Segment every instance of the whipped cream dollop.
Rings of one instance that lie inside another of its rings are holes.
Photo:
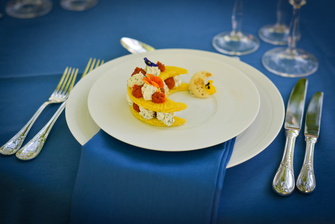
[[[174,117],[175,115],[175,113],[169,113],[157,112],[157,119],[161,121],[166,125],[168,126],[172,125],[175,121]]]
[[[152,100],[152,96],[158,89],[157,87],[150,85],[149,85],[145,83],[142,87],[141,89],[143,97],[146,100]]]
[[[133,103],[130,98],[128,94],[126,95],[127,101],[129,106],[133,106]]]
[[[174,77],[175,86],[173,87],[179,87],[181,85],[182,81],[180,76],[174,76],[173,79]]]
[[[148,120],[149,120],[155,117],[155,112],[150,110],[144,109],[143,107],[139,106],[140,111],[139,114],[144,118]]]
[[[160,76],[159,75],[161,72],[159,68],[157,67],[159,66],[148,66],[147,64],[145,71],[146,69],[146,73],[148,74],[152,74],[156,76]]]
[[[175,117],[175,113],[169,113],[157,112],[156,114],[156,118],[164,123],[165,125],[170,126],[175,122],[174,115]],[[140,106],[139,107],[140,111],[139,114],[144,118],[148,120],[149,120],[155,117],[155,112],[150,110],[148,110]],[[133,103],[127,93],[127,101],[130,106],[133,106]]]
[[[169,89],[165,82],[163,82],[164,85],[163,90],[164,88],[164,93],[167,94],[169,93]]]
[[[132,77],[128,79],[127,83],[130,88],[132,88],[135,84],[140,86],[144,84],[143,77],[144,79],[144,75],[140,72],[136,74],[132,76],[130,76]]]

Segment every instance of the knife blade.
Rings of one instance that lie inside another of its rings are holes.
[[[302,120],[304,112],[305,100],[307,90],[308,82],[307,78],[301,78],[296,84],[292,90],[289,99],[287,106],[285,121],[284,125],[286,137],[286,141],[283,156],[280,164],[272,183],[272,186],[276,193],[283,196],[288,196],[293,192],[295,185],[295,180],[293,168],[293,158],[295,145],[295,141],[301,129]]]
[[[306,144],[306,150],[303,164],[301,170],[297,179],[296,185],[299,190],[304,193],[312,193],[316,186],[313,161],[314,161],[314,148],[320,133],[321,118],[322,110],[324,93],[322,92],[315,93],[310,102],[307,110],[305,122],[305,127],[304,131]]]

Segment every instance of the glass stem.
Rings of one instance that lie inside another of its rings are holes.
[[[287,3],[286,5],[287,1],[285,0],[278,0],[277,6],[277,10],[276,15],[277,13],[277,19],[276,26],[281,26],[285,24],[286,7]]]
[[[242,19],[243,11],[243,7],[242,0],[235,0],[234,9],[233,7],[232,22],[232,34],[235,34],[240,32],[241,30]]]
[[[288,40],[288,48],[291,50],[295,48],[296,46],[296,35],[298,31],[299,25],[299,21],[300,7],[302,6],[298,5],[294,5],[293,8],[293,13],[292,20],[291,20],[289,33]]]

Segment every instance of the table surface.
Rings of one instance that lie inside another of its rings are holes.
[[[0,1],[0,13],[5,14],[0,23],[0,144],[4,144],[26,123],[35,111],[51,94],[66,66],[78,67],[82,74],[90,57],[103,59],[107,61],[129,54],[120,44],[120,38],[126,36],[141,40],[159,49],[175,48],[194,49],[216,52],[211,43],[213,37],[220,32],[231,30],[231,18],[234,1],[203,0],[183,1],[170,0],[156,1],[116,0],[112,1],[102,0],[94,8],[81,12],[67,11],[61,8],[58,1],[54,0],[52,11],[44,16],[32,19],[17,19],[7,16],[4,12],[7,1]],[[335,41],[333,1],[328,0],[310,1],[301,9],[300,26],[302,37],[296,46],[310,52],[316,56],[319,62],[319,69],[309,79],[307,103],[315,92],[323,91],[325,95],[320,137],[316,145],[314,162],[317,185],[316,190],[310,195],[305,195],[295,190],[290,197],[282,197],[274,193],[271,186],[272,180],[280,162],[285,144],[285,136],[283,128],[274,141],[260,154],[248,161],[227,170],[220,202],[218,223],[303,223],[326,223],[335,222],[335,193],[334,189],[335,179],[334,124],[335,105],[333,97],[335,93]],[[0,156],[0,223],[69,223],[71,200],[81,154],[81,146],[74,138],[69,130],[63,113],[52,130],[43,150],[37,159],[29,162],[21,162],[14,156]],[[257,35],[258,29],[264,25],[276,22],[276,1],[244,1],[242,31]],[[291,89],[299,79],[276,76],[268,71],[261,65],[261,57],[267,50],[277,47],[261,41],[260,48],[254,53],[240,57],[241,60],[256,68],[269,78],[278,88],[286,105]],[[39,117],[27,137],[29,139],[39,131],[57,109],[58,105],[51,105]],[[302,134],[297,138],[294,159],[295,176],[299,173],[305,152],[305,142]],[[291,17],[292,9],[288,4],[287,13],[287,24]]]

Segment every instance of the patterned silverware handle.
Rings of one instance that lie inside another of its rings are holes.
[[[273,180],[273,181],[272,185],[274,190],[280,195],[285,196],[289,195],[293,192],[295,185],[295,180],[293,166],[293,158],[296,138],[299,134],[299,130],[295,130],[287,129],[286,132],[286,141],[285,148],[281,163]]]
[[[317,143],[317,138],[313,137],[306,136],[305,138],[306,142],[306,149],[304,161],[299,176],[298,176],[296,185],[299,190],[304,193],[312,193],[316,186],[313,161],[314,159],[314,148],[316,141]]]
[[[17,134],[16,134],[6,143],[0,148],[0,153],[4,155],[12,155],[16,153],[20,148],[31,128],[34,123],[46,106],[50,104],[50,102],[46,102],[42,104],[32,117]]]
[[[61,105],[50,120],[29,142],[16,153],[16,157],[22,160],[30,160],[35,158],[40,152],[54,124],[64,109],[66,104],[66,101],[61,104]]]

